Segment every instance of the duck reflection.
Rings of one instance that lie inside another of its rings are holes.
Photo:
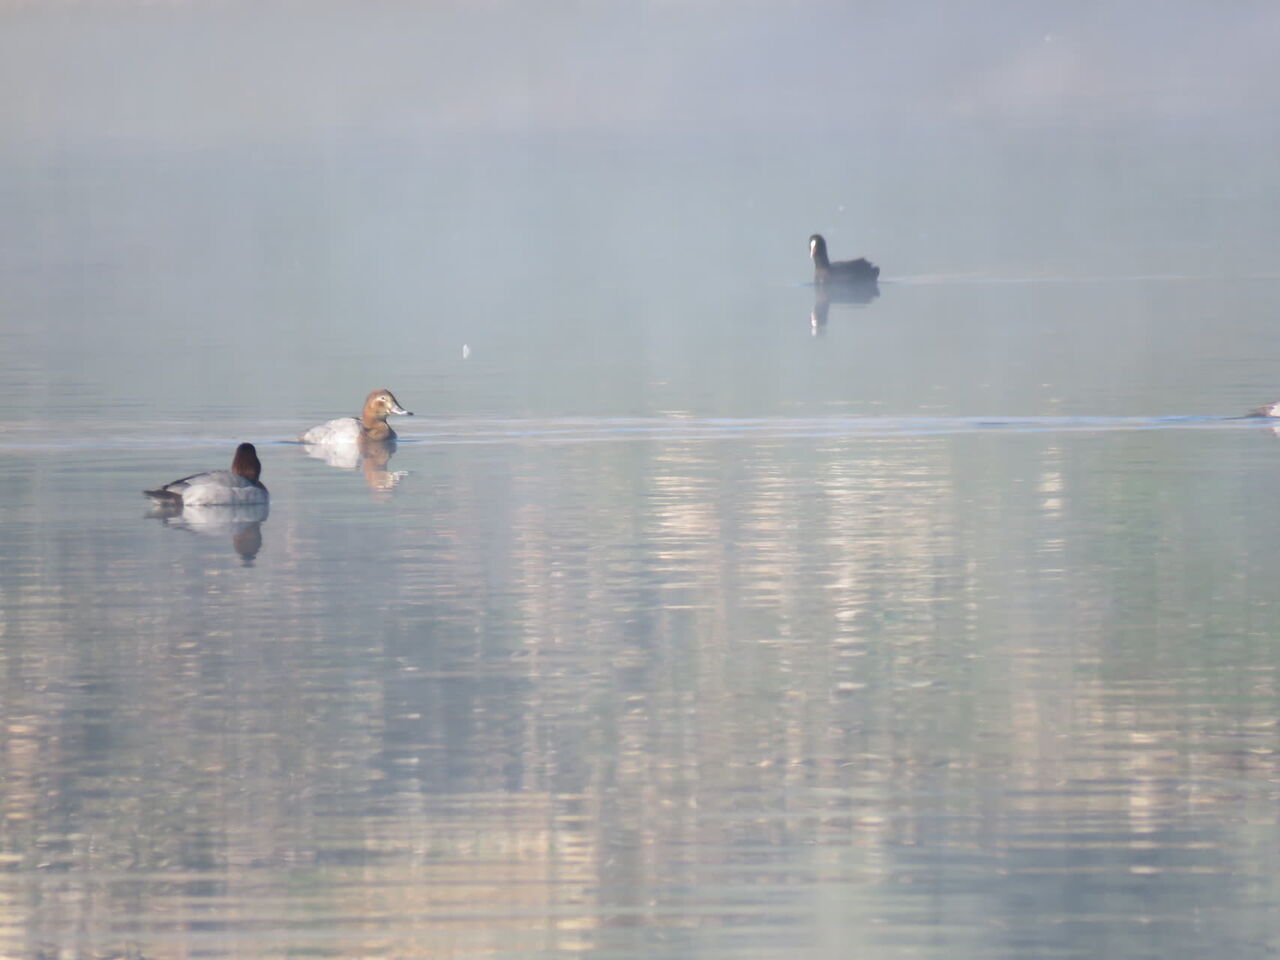
[[[336,468],[350,470],[361,469],[369,489],[382,498],[389,497],[407,471],[390,471],[389,463],[397,448],[397,441],[393,439],[379,441],[361,437],[354,443],[337,445],[329,444],[303,444],[307,455]]]
[[[815,286],[815,302],[810,318],[810,327],[812,335],[817,336],[824,332],[832,303],[859,306],[867,306],[880,296],[877,280],[872,279],[861,281],[848,281],[820,283]]]
[[[252,566],[262,546],[261,525],[269,516],[269,504],[255,504],[223,505],[181,505],[163,504],[155,506],[147,515],[160,520],[167,527],[205,535],[230,536],[232,547],[240,557],[243,566]]]

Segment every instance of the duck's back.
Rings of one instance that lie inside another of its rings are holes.
[[[212,471],[194,475],[174,481],[157,490],[146,491],[146,495],[159,502],[170,503],[180,503],[185,506],[204,506],[261,504],[267,502],[267,490],[261,483],[228,471]]]
[[[345,417],[336,419],[312,428],[298,437],[301,442],[309,444],[338,444],[357,443],[361,438],[364,431],[359,420],[352,417]]]

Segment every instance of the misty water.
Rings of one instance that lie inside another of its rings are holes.
[[[751,5],[723,32],[725,8],[710,2],[515,16],[514,8],[272,7],[261,21],[231,6],[0,6],[0,410],[0,955],[35,958],[510,957],[1261,958],[1280,952],[1280,763],[1279,438],[1248,410],[1280,397],[1277,125],[1245,110],[1275,67],[1249,40],[1277,22],[1263,5],[1214,26],[1066,21],[1033,4],[997,32],[966,24],[972,47],[946,45],[957,24],[879,11],[862,45],[809,21],[833,8]],[[272,500],[265,518],[209,509],[156,517],[139,491],[202,469],[223,469],[241,440],[256,443]],[[411,411],[390,458],[325,459],[289,440],[384,386]],[[825,303],[812,286],[807,237],[817,231],[840,259],[867,254],[883,267],[878,290]],[[811,95],[843,75],[852,83],[921,67],[860,106],[828,111]]]

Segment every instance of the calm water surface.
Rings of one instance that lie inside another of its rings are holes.
[[[181,150],[107,142],[15,150],[0,162],[0,776],[0,954],[16,957],[838,957],[1271,957],[1279,951],[1280,603],[1276,597],[1280,442],[1265,423],[1231,418],[1280,395],[1273,154],[1251,131],[1180,134],[1066,126],[977,132],[953,127],[801,145],[778,139],[517,137]],[[210,512],[152,518],[139,490],[200,469],[224,467],[239,440],[256,442],[273,499],[266,520]],[[287,440],[386,385],[415,413],[388,462],[328,463]],[[816,314],[805,240],[821,229],[837,256],[872,255],[885,267],[878,298]]]

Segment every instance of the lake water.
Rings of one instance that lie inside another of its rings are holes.
[[[31,958],[522,957],[1264,958],[1280,953],[1280,604],[1276,591],[1280,441],[1266,422],[1238,416],[1280,396],[1277,131],[1238,121],[1056,113],[1006,121],[877,119],[858,131],[831,131],[811,114],[779,130],[462,130],[290,128],[157,136],[173,119],[143,95],[117,134],[79,114],[58,124],[10,89],[4,98],[21,131],[0,167],[0,955]],[[224,468],[240,440],[257,444],[272,502],[265,521],[208,511],[157,519],[139,491],[200,469]],[[350,413],[378,386],[414,410],[389,461],[328,464],[289,439],[312,424]],[[806,238],[821,230],[838,258],[868,254],[884,268],[877,298],[816,309]],[[71,27],[19,6],[5,14],[37,52],[112,22],[108,11]],[[197,14],[155,7],[165,37]],[[61,104],[51,68],[35,88]]]

